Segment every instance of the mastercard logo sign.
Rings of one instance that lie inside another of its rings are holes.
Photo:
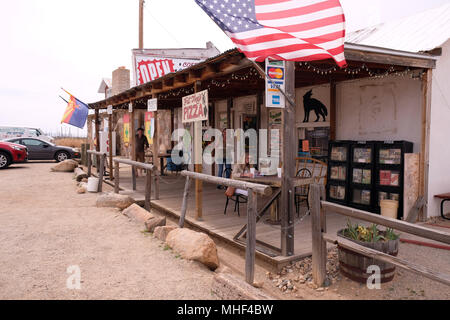
[[[283,69],[279,68],[269,68],[268,73],[269,77],[273,79],[283,79],[284,75],[284,73]]]

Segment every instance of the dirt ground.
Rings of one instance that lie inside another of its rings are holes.
[[[214,273],[197,263],[177,258],[171,250],[167,250],[160,241],[143,232],[143,227],[132,223],[116,209],[95,207],[96,194],[76,194],[74,181],[70,173],[50,173],[50,168],[55,163],[28,163],[14,166],[0,172],[0,299],[213,299],[217,298],[211,293],[211,284]],[[67,267],[79,266],[81,273],[81,290],[68,290],[65,282],[71,274],[67,273]]]
[[[94,207],[97,194],[75,194],[75,183],[70,173],[51,173],[49,168],[55,164],[42,162],[11,166],[9,169],[0,171],[0,242],[0,299],[217,299],[211,291],[211,284],[214,273],[196,262],[190,262],[179,258],[160,241],[143,231],[143,226],[132,223],[116,209]],[[330,255],[328,270],[333,275],[331,287],[314,289],[310,282],[310,258],[305,259],[277,273],[271,266],[258,262],[255,274],[256,281],[263,284],[263,290],[279,299],[317,300],[322,299],[344,300],[450,299],[450,287],[405,271],[398,270],[393,282],[382,285],[381,290],[370,290],[364,285],[348,280],[340,275],[335,249]],[[450,251],[422,247],[401,243],[399,251],[399,257],[450,275]],[[244,263],[243,252],[215,239],[222,268],[243,277]],[[79,266],[81,271],[81,290],[70,290],[66,288],[67,268],[74,265]],[[284,290],[285,284],[289,284],[294,290]],[[104,185],[104,191],[112,190],[110,186]],[[406,238],[417,239],[417,237],[401,235]],[[435,228],[446,232],[450,229]],[[168,219],[169,224],[176,223]]]

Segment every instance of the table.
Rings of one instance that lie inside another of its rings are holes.
[[[238,177],[234,179],[247,182],[268,185],[275,189],[282,189],[282,179],[275,175],[276,176],[267,176],[245,177]],[[294,177],[294,187],[302,186],[307,185],[314,183],[314,178],[310,178]],[[279,223],[278,208],[275,209],[273,205],[279,207],[278,203],[278,199],[277,202],[272,204],[271,211],[271,216],[268,222],[271,223]],[[272,199],[268,201],[273,201]]]
[[[157,155],[160,160],[161,175],[164,175],[164,159],[170,158],[171,156],[171,154],[165,153],[161,153]],[[147,157],[151,158],[151,163],[155,164],[154,162],[153,155],[151,152],[150,155],[146,156]]]

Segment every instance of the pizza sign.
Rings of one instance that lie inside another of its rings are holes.
[[[187,123],[199,121],[203,121],[208,119],[208,90],[202,91],[182,98],[182,122]]]

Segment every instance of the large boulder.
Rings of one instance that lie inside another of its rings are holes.
[[[51,171],[56,172],[73,172],[75,168],[79,167],[78,166],[78,162],[74,161],[76,160],[69,159],[61,162],[60,162],[51,168]]]
[[[154,216],[149,212],[135,203],[129,206],[129,207],[122,211],[123,214],[132,220],[136,222],[144,223],[150,219]]]
[[[122,210],[125,209],[131,205],[135,202],[130,196],[113,193],[106,193],[99,196],[96,201],[96,206],[99,207],[114,207],[118,208]]]
[[[83,171],[80,167],[78,167],[74,169],[74,173],[76,181],[79,182],[83,180],[83,179],[87,179],[88,177],[87,173]]]
[[[176,228],[167,235],[166,242],[172,249],[186,259],[198,261],[204,264],[212,270],[214,270],[219,266],[219,262],[216,245],[212,239],[207,235],[203,233],[197,232],[184,228]]]
[[[160,240],[165,242],[168,234],[173,230],[177,228],[176,226],[159,226],[154,229],[154,236]]]
[[[152,233],[154,232],[156,227],[163,226],[167,225],[166,224],[166,218],[164,217],[152,217],[152,218],[148,220],[145,222],[145,226],[147,231]]]
[[[77,193],[79,194],[83,194],[87,192],[87,183],[83,182],[80,182],[78,185],[77,189]]]

